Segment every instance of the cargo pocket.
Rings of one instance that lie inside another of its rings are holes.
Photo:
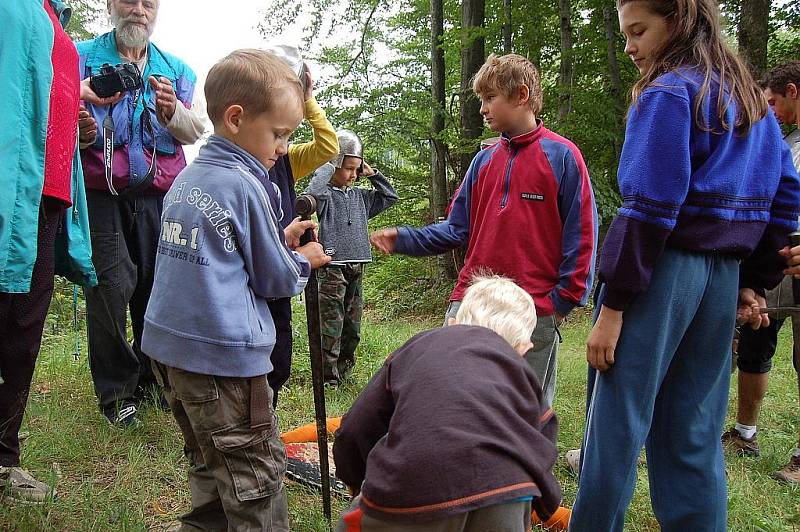
[[[269,429],[252,431],[247,425],[222,430],[212,434],[212,438],[215,448],[223,455],[227,469],[231,477],[237,499],[241,501],[255,500],[273,495],[280,490],[286,467],[286,457],[283,445],[276,435],[273,424]]]
[[[168,369],[169,373],[168,378],[170,386],[175,397],[182,402],[187,403],[204,403],[219,400],[219,392],[216,381],[213,376],[184,371],[178,368],[173,367]]]

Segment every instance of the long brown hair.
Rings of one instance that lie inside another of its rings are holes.
[[[642,2],[654,13],[666,19],[671,25],[670,38],[656,50],[654,59],[632,89],[632,101],[636,102],[641,93],[662,74],[683,66],[696,67],[705,76],[694,103],[694,112],[697,126],[705,131],[711,131],[710,125],[704,123],[702,109],[705,98],[711,87],[712,81],[716,80],[719,85],[717,96],[717,115],[724,130],[728,132],[732,128],[745,135],[752,125],[766,115],[768,106],[766,99],[742,60],[725,43],[722,38],[717,0],[617,0],[617,10],[627,3]],[[736,102],[737,112],[734,124],[729,124],[724,117],[731,103],[731,99]],[[726,89],[730,96],[726,96]]]

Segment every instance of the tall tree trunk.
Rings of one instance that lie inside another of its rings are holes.
[[[571,110],[573,74],[574,70],[573,65],[573,40],[571,18],[571,0],[559,0],[559,9],[561,41],[561,56],[559,72],[559,99],[558,120],[563,121]]]
[[[443,24],[443,0],[431,0],[430,5],[431,29],[431,87],[433,108],[431,130],[431,180],[430,210],[433,221],[437,221],[443,218],[448,204],[446,161],[446,148],[441,136],[445,128],[445,60],[442,40],[444,31]],[[440,277],[453,281],[457,276],[457,269],[450,253],[438,256],[437,268]]]
[[[502,35],[503,33],[503,54],[509,54],[512,50],[512,0],[503,0],[504,12],[504,21]]]
[[[607,58],[615,116],[614,155],[615,166],[619,159],[624,132],[624,120],[625,106],[619,66],[617,58],[618,36],[616,11],[612,0],[604,5],[602,9],[605,29]],[[611,168],[612,179],[616,174],[616,168]]]
[[[768,23],[770,8],[770,0],[742,0],[738,32],[738,40],[739,52],[745,60],[754,76],[758,79],[765,73],[767,64]]]
[[[462,134],[468,149],[462,154],[460,171],[463,177],[477,151],[477,140],[480,136],[483,128],[483,120],[479,112],[480,102],[474,94],[471,87],[471,80],[484,62],[485,54],[485,39],[482,32],[485,18],[485,0],[463,0],[462,7],[461,60],[460,107]]]

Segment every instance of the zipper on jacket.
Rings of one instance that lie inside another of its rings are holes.
[[[508,148],[513,152],[507,164],[504,180],[503,191],[502,200],[501,198],[500,208],[503,209],[506,205],[508,201],[509,192],[510,188],[511,170],[514,161],[519,151],[512,148]]]

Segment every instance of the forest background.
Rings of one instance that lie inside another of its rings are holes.
[[[617,163],[624,138],[624,122],[630,87],[639,73],[625,55],[614,0],[314,0],[264,0],[263,20],[255,22],[262,36],[269,38],[276,28],[302,27],[302,53],[320,67],[316,96],[336,129],[346,128],[357,132],[364,141],[366,159],[392,178],[401,198],[400,204],[373,221],[373,225],[420,225],[441,219],[482,138],[495,135],[485,127],[469,82],[489,53],[515,53],[528,57],[540,70],[544,100],[543,121],[548,128],[572,140],[579,147],[588,166],[603,226],[609,223],[621,201],[616,182]],[[781,61],[800,58],[800,3],[782,0],[721,0],[725,34],[731,46],[747,60],[757,78]],[[386,318],[410,313],[426,315],[439,309],[448,294],[460,264],[459,251],[444,256],[423,260],[400,257],[378,257],[365,285],[367,303],[381,301],[380,315]],[[88,38],[106,15],[103,0],[74,0],[74,15],[68,29],[75,38]],[[302,126],[292,141],[310,139],[308,126]]]

